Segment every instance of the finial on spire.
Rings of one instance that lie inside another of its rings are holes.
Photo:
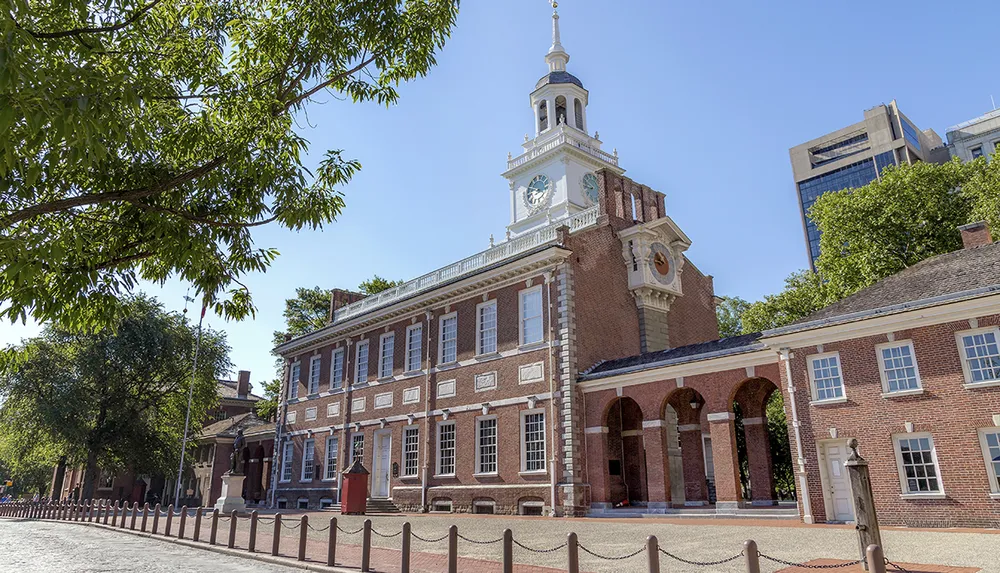
[[[551,0],[550,3],[553,9],[552,20],[552,44],[546,56],[546,60],[549,65],[550,72],[557,71],[565,71],[566,64],[569,60],[569,56],[565,51],[561,44],[560,37],[558,7],[558,2],[555,0]]]

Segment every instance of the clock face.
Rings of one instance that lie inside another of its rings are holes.
[[[666,246],[660,243],[655,243],[651,245],[649,265],[653,275],[661,284],[671,284],[674,280],[675,272],[672,253]]]
[[[582,185],[585,196],[593,203],[597,203],[599,199],[598,181],[595,174],[591,173],[586,173],[582,179]]]
[[[529,183],[525,191],[525,199],[526,205],[530,208],[538,207],[546,196],[551,186],[551,182],[547,176],[541,174],[535,176]]]

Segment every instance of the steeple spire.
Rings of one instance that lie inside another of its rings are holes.
[[[568,62],[570,58],[562,46],[560,41],[559,16],[557,11],[558,5],[557,0],[551,0],[551,4],[553,8],[552,21],[552,44],[545,58],[549,66],[550,72],[561,71],[565,71]]]

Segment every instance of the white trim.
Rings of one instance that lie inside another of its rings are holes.
[[[392,378],[394,370],[395,332],[391,331],[379,336],[378,374],[377,379],[382,380]],[[388,356],[386,356],[386,341],[390,341],[389,343]],[[386,358],[388,358],[388,373],[385,367]],[[370,357],[370,349],[369,351],[369,359]]]
[[[332,392],[343,389],[344,384],[345,350],[346,349],[338,347],[331,351],[331,363],[330,370],[329,391]],[[336,367],[338,356],[340,360],[340,364],[339,368]],[[339,372],[340,376],[340,381],[335,380],[336,376]]]
[[[845,379],[845,375],[842,362],[839,351],[828,352],[806,355],[806,363],[811,399],[811,404],[840,403],[846,402],[847,399]],[[818,398],[818,390],[816,386],[815,370],[812,362],[816,360],[828,359],[829,358],[836,358],[836,366],[838,373],[839,386],[841,395],[822,399]]]
[[[458,357],[458,329],[457,310],[440,316],[438,322],[438,337],[439,341],[438,348],[438,367],[445,365],[457,363]],[[445,360],[444,355],[444,321],[454,319],[455,329],[454,345],[455,347],[454,358],[451,360]]]
[[[544,318],[545,314],[544,299],[542,295],[542,285],[538,285],[518,291],[518,316],[519,348],[531,344],[543,343],[545,340],[545,322]],[[538,308],[539,313],[538,318],[540,325],[540,339],[531,341],[525,341],[524,330],[524,324],[526,319],[523,313],[524,309],[524,298],[529,295],[537,292],[539,301]]]
[[[912,395],[922,393],[923,389],[922,380],[920,374],[913,341],[909,339],[896,340],[876,345],[875,350],[878,368],[882,384],[883,397],[888,397],[902,395]],[[898,347],[908,347],[913,365],[917,387],[903,390],[890,391],[888,378],[884,363],[883,350]]]
[[[743,368],[749,365],[762,365],[777,364],[778,358],[774,352],[766,348],[760,350],[732,355],[706,358],[701,360],[611,375],[604,377],[580,381],[576,384],[586,393],[663,381],[675,378],[689,377],[701,374],[708,374],[726,370]]]
[[[664,420],[658,419],[656,420],[642,420],[642,428],[652,428],[661,427],[665,426]]]
[[[320,387],[321,355],[318,354],[311,357],[309,363],[309,376],[307,386],[307,396],[315,395],[319,393]],[[314,364],[316,365],[315,372],[315,378],[313,377],[314,369]],[[315,382],[315,392],[313,389],[313,382]]]
[[[411,404],[420,402],[420,394],[421,386],[414,386],[403,390],[402,399],[402,404]],[[415,398],[407,398],[408,393],[412,395],[415,391]]]
[[[735,414],[727,411],[725,412],[708,413],[706,417],[707,421],[711,422],[722,421],[730,421],[735,420]]]
[[[304,421],[316,421],[318,414],[317,407],[313,407],[305,408],[304,411]]]
[[[366,339],[359,340],[355,347],[355,361],[354,366],[355,374],[353,382],[353,385],[358,385],[367,383],[370,370],[370,360],[371,356],[370,345],[370,340]],[[360,368],[360,355],[362,347],[366,349],[364,370],[362,379],[362,372]]]
[[[315,439],[310,438],[303,441],[302,455],[300,475],[300,483],[305,483],[312,482],[315,477]],[[307,457],[306,453],[308,444],[312,446],[312,458]],[[313,476],[309,478],[306,478],[306,468],[311,468],[313,472]],[[307,466],[307,459],[309,463]]]
[[[474,392],[484,392],[496,390],[498,387],[498,374],[495,370],[493,371],[485,372],[474,375]],[[490,384],[490,379],[493,382]]]
[[[288,424],[295,424],[297,421],[297,410],[286,410],[285,423]]]
[[[327,413],[326,417],[331,418],[340,416],[341,410],[341,402],[337,401],[338,402],[331,402],[327,404]]]
[[[458,438],[456,420],[449,420],[447,421],[438,421],[436,426],[435,455],[436,460],[435,467],[435,477],[452,477],[456,476],[457,464]],[[449,425],[452,427],[452,467],[450,472],[446,473],[442,473],[442,465],[441,428]]]
[[[450,379],[448,380],[442,380],[437,382],[436,391],[436,398],[448,398],[456,396],[457,392],[457,383],[456,379]],[[450,392],[446,391],[442,392],[442,386],[448,387],[449,383],[451,388]]]
[[[419,322],[406,327],[404,345],[404,373],[421,373],[423,365],[422,359],[425,334],[423,328],[423,323]],[[420,334],[417,340],[417,347],[414,349],[417,360],[417,368],[411,368],[411,352],[410,341],[411,331],[419,330]]]
[[[986,327],[957,331],[955,333],[955,338],[958,352],[962,367],[965,384],[964,388],[971,388],[986,387],[1000,385],[1000,378],[978,382],[973,382],[971,372],[962,339],[965,336],[980,334],[985,334],[989,332],[993,332],[998,345],[1000,345],[1000,328],[996,327]]]
[[[609,428],[605,426],[600,426],[598,427],[588,427],[584,428],[584,434],[605,434],[609,433]]]
[[[393,394],[395,393],[391,392],[387,392],[376,394],[373,399],[374,409],[382,409],[391,408],[393,405]],[[379,403],[380,398],[384,399],[388,395],[388,403]]]
[[[1000,478],[994,470],[989,453],[989,447],[986,438],[987,434],[997,434],[1000,439],[1000,427],[991,427],[987,428],[979,428],[978,433],[980,443],[987,474],[991,496],[1000,496]]]
[[[936,450],[936,445],[932,434],[928,432],[899,433],[893,434],[892,439],[900,486],[900,494],[902,498],[918,499],[922,498],[931,499],[946,497],[941,472],[941,468]],[[935,470],[938,490],[931,492],[909,492],[905,474],[900,445],[900,440],[922,439],[927,438],[930,443],[932,460]]]
[[[366,408],[366,397],[364,396],[353,398],[351,404],[351,413],[357,413],[364,412]]]
[[[475,418],[474,476],[495,476],[499,474],[500,449],[500,442],[498,418],[496,414],[492,415],[479,416]],[[481,444],[482,421],[493,420],[494,460],[493,465],[495,466],[495,470],[483,472],[481,466],[482,459]]]
[[[549,421],[545,417],[545,408],[535,408],[533,409],[524,409],[520,410],[519,430],[520,440],[520,473],[525,474],[546,473],[548,466],[548,449],[547,429]],[[543,467],[530,470],[527,468],[526,449],[526,416],[540,414],[542,415],[542,466]]]
[[[545,369],[543,361],[533,363],[520,365],[518,368],[518,384],[526,384],[545,381]]]
[[[476,305],[476,328],[475,337],[476,345],[476,357],[490,356],[497,353],[499,348],[499,316],[497,298],[487,300]],[[494,348],[486,353],[482,346],[482,309],[491,306],[494,308],[494,324],[493,328],[494,334]]]

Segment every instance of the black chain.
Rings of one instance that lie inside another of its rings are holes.
[[[855,561],[838,564],[812,565],[811,564],[799,563],[788,561],[772,557],[760,552],[758,552],[759,557],[780,564],[792,567],[798,567],[810,569],[833,569],[849,567],[862,563],[860,559]]]
[[[477,540],[466,537],[458,533],[458,537],[463,540],[470,543],[480,545],[488,545],[497,543],[502,541],[503,537],[494,540],[486,541]]]
[[[713,566],[728,563],[736,560],[744,556],[744,552],[743,551],[731,557],[715,561],[707,561],[703,562],[684,559],[667,551],[662,548],[658,548],[659,552],[673,559],[686,564],[700,566]]]
[[[340,531],[348,535],[352,535],[357,534],[363,531],[363,527],[355,531],[348,531],[344,529],[338,525],[337,528]]]
[[[330,525],[324,526],[326,527],[318,528],[314,527],[311,523],[307,523],[307,525],[311,531],[322,532],[328,530],[330,527]]]
[[[897,564],[892,562],[888,559],[884,558],[886,564],[894,569],[903,573],[909,573],[909,571],[901,566]]]
[[[290,530],[294,530],[298,528],[301,524],[300,520],[299,522],[295,522],[295,525],[287,524],[285,523],[287,522],[283,522],[283,527],[284,527]]]
[[[430,543],[436,543],[447,539],[448,533],[439,538],[435,539],[430,539],[424,538],[419,535],[415,533],[411,532],[411,535],[418,540],[423,542]]]
[[[586,553],[594,557],[605,560],[623,560],[631,558],[645,551],[646,547],[644,546],[637,550],[629,554],[620,556],[610,556],[599,554],[578,543],[579,548]]]
[[[379,532],[373,528],[372,527],[371,532],[374,534],[379,537],[386,538],[393,538],[402,534],[402,531],[399,531],[393,534],[384,534]]]
[[[516,540],[512,540],[514,545],[516,545],[521,548],[534,553],[549,553],[565,548],[567,545],[567,543],[562,543],[561,545],[548,549],[537,549],[526,546]]]
[[[221,521],[227,521],[231,520],[231,517],[221,516],[221,515],[217,518]]]
[[[269,518],[258,517],[258,522],[265,523],[272,523],[276,520],[273,518],[267,519]]]

